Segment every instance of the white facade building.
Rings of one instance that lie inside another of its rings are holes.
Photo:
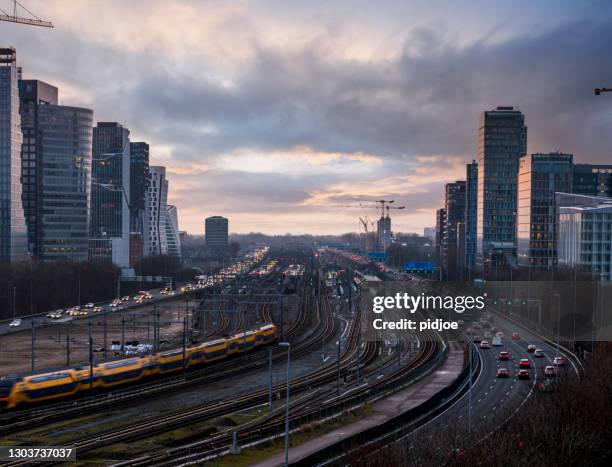
[[[168,246],[166,232],[167,200],[168,188],[168,182],[165,175],[167,170],[162,166],[150,166],[149,170],[150,174],[150,182],[146,193],[145,202],[145,216],[144,235],[143,256],[163,255],[168,254]]]
[[[606,198],[556,193],[559,212],[559,229],[558,248],[559,262],[568,265],[589,268],[593,273],[594,280],[612,281],[612,198]]]

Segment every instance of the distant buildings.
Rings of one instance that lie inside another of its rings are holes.
[[[213,216],[205,219],[205,240],[206,246],[215,249],[226,248],[228,245],[228,219],[221,216]]]
[[[435,242],[435,253],[438,258],[442,258],[443,250],[443,244],[445,232],[446,220],[446,212],[444,208],[436,210]]]
[[[377,224],[377,244],[378,250],[385,253],[387,249],[391,244],[392,233],[391,228],[391,219],[388,212],[386,216],[384,214],[378,219]]]
[[[475,268],[476,264],[477,219],[478,176],[478,165],[475,160],[466,165],[466,189],[464,233],[464,267],[470,270]]]
[[[168,254],[168,246],[166,234],[167,201],[168,189],[168,182],[166,178],[166,169],[162,166],[152,166],[149,168],[150,176],[149,185],[146,193],[145,202],[144,249],[144,256],[163,255]]]
[[[89,254],[90,260],[96,262],[113,263],[122,268],[130,268],[130,256],[129,252],[130,240],[130,157],[129,130],[119,123],[113,122],[99,122],[93,130],[93,152],[91,194],[91,221]]]
[[[612,197],[612,165],[575,164],[573,166],[572,187],[572,193],[581,194],[591,196]]]
[[[167,255],[181,258],[181,250],[180,235],[178,221],[177,208],[173,205],[167,205],[165,221],[166,236],[167,242]]]
[[[557,193],[557,207],[559,214],[558,253],[560,263],[590,269],[595,280],[612,281],[612,199],[608,197],[598,197],[561,193]]]
[[[149,145],[145,142],[130,142],[130,234],[133,238],[130,249],[132,258],[130,262],[132,267],[141,260],[144,248],[145,206],[145,202],[149,181]],[[140,257],[131,250],[140,249]],[[140,245],[136,244],[140,241]]]
[[[483,112],[480,119],[478,153],[477,235],[477,258],[484,267],[494,261],[511,262],[515,253],[517,178],[519,159],[527,153],[527,130],[522,113],[512,107],[498,107],[494,110]]]
[[[435,231],[436,231],[435,227],[425,227],[423,232],[423,236],[431,240],[432,243],[436,242],[435,241]]]
[[[27,231],[22,200],[21,169],[21,148],[23,140],[19,110],[18,71],[16,61],[16,52],[14,48],[0,48],[0,261],[7,262],[28,258],[27,241]]]
[[[441,242],[443,263],[449,277],[454,279],[458,279],[463,268],[464,246],[463,241],[465,237],[465,232],[464,228],[465,224],[466,198],[466,181],[457,181],[445,184],[445,208],[444,231]],[[461,227],[461,240],[459,237],[459,227]]]
[[[557,263],[557,215],[555,207],[555,192],[572,192],[572,167],[573,155],[558,153],[544,154],[531,154],[521,158],[518,173],[517,236],[517,261],[521,265],[548,267]]]

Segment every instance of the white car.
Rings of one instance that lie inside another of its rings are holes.
[[[90,303],[92,302],[88,303],[83,307],[88,308],[94,308],[94,303]]]
[[[481,340],[480,347],[482,349],[490,349],[491,347],[489,342],[484,340],[482,342]]]
[[[22,323],[21,319],[15,319],[8,325],[11,327],[17,327],[21,325]]]
[[[534,357],[542,358],[544,357],[544,353],[542,349],[538,348],[536,348],[533,353],[534,355]]]

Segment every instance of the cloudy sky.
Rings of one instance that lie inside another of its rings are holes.
[[[133,139],[151,143],[151,163],[167,166],[170,183],[170,202],[178,205],[180,228],[203,234],[203,218],[218,214],[229,217],[232,232],[301,233],[341,233],[358,229],[358,201],[391,198],[407,208],[393,217],[395,231],[416,232],[434,223],[434,210],[442,204],[443,183],[464,177],[466,163],[476,156],[478,112],[500,105],[515,105],[526,114],[529,152],[565,151],[573,153],[577,162],[612,162],[612,95],[593,97],[593,87],[612,85],[612,9],[608,1],[520,0],[509,2],[438,0],[347,1],[281,0],[275,1],[135,0],[21,0],[34,13],[55,23],[55,30],[0,23],[0,44],[15,46],[26,78],[41,79],[59,86],[61,104],[93,107],[97,121],[119,121],[130,128]],[[0,0],[0,8],[7,10],[12,2]],[[376,211],[367,207],[372,220]]]

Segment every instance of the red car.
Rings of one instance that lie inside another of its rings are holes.
[[[497,378],[508,378],[509,376],[509,370],[506,368],[499,368],[497,371]]]
[[[505,351],[501,351],[500,353],[499,351],[498,358],[500,360],[508,360],[510,359],[510,355],[509,352]]]
[[[531,367],[530,361],[528,359],[524,358],[520,360],[519,364],[519,368],[524,369],[530,369]]]
[[[512,338],[513,340],[517,340],[520,339],[520,335],[519,332],[513,332],[512,334]]]
[[[522,369],[518,371],[517,375],[518,379],[523,379],[528,380],[529,378],[529,371],[525,369]]]

